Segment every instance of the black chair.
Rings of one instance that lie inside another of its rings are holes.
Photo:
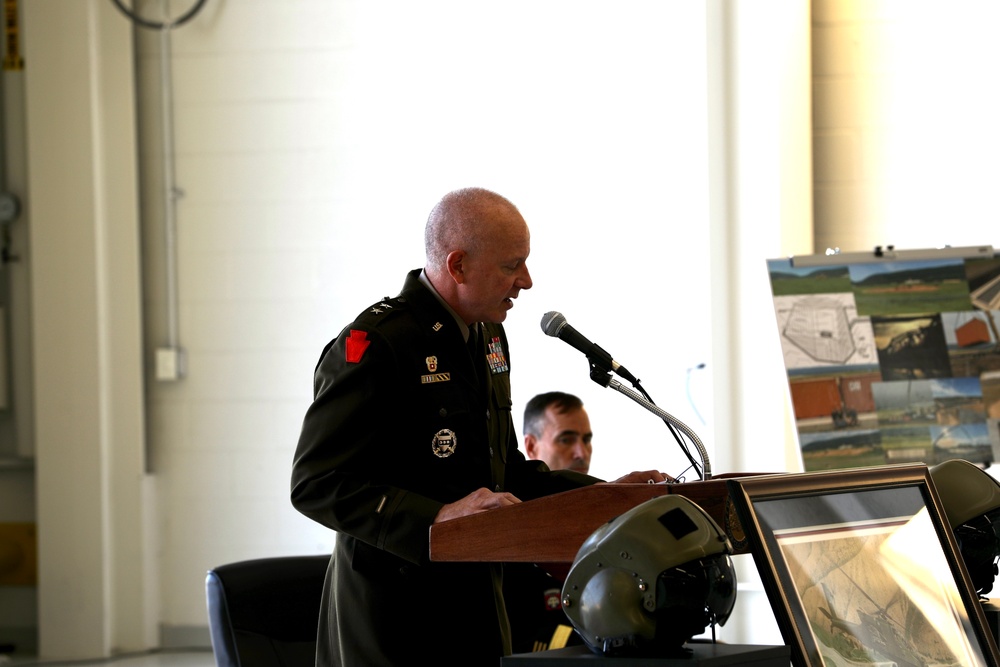
[[[225,564],[208,571],[206,578],[206,589],[209,625],[213,651],[217,667],[314,667],[315,653],[322,589],[329,559],[327,555],[310,555],[265,558]]]

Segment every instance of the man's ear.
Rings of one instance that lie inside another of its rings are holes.
[[[466,281],[465,272],[465,266],[464,262],[467,256],[465,250],[454,250],[446,257],[446,266],[449,274],[457,284],[462,284]]]
[[[536,446],[537,444],[537,440],[535,436],[531,434],[524,435],[524,446],[527,459],[535,459],[537,456]]]

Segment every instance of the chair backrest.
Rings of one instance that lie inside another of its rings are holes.
[[[206,578],[206,591],[210,634],[217,667],[314,667],[316,642],[322,591],[329,555],[310,555],[265,558],[224,564],[208,571]]]

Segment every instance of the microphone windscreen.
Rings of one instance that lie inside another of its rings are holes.
[[[556,311],[550,311],[543,316],[541,322],[541,327],[544,333],[549,336],[558,337],[559,332],[567,322],[565,317],[560,313]]]

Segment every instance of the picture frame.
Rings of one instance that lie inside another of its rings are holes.
[[[1000,666],[1000,654],[925,463],[887,466],[735,478],[727,480],[731,501],[747,536],[750,551],[795,667],[831,667],[894,664],[903,667],[931,665]]]

